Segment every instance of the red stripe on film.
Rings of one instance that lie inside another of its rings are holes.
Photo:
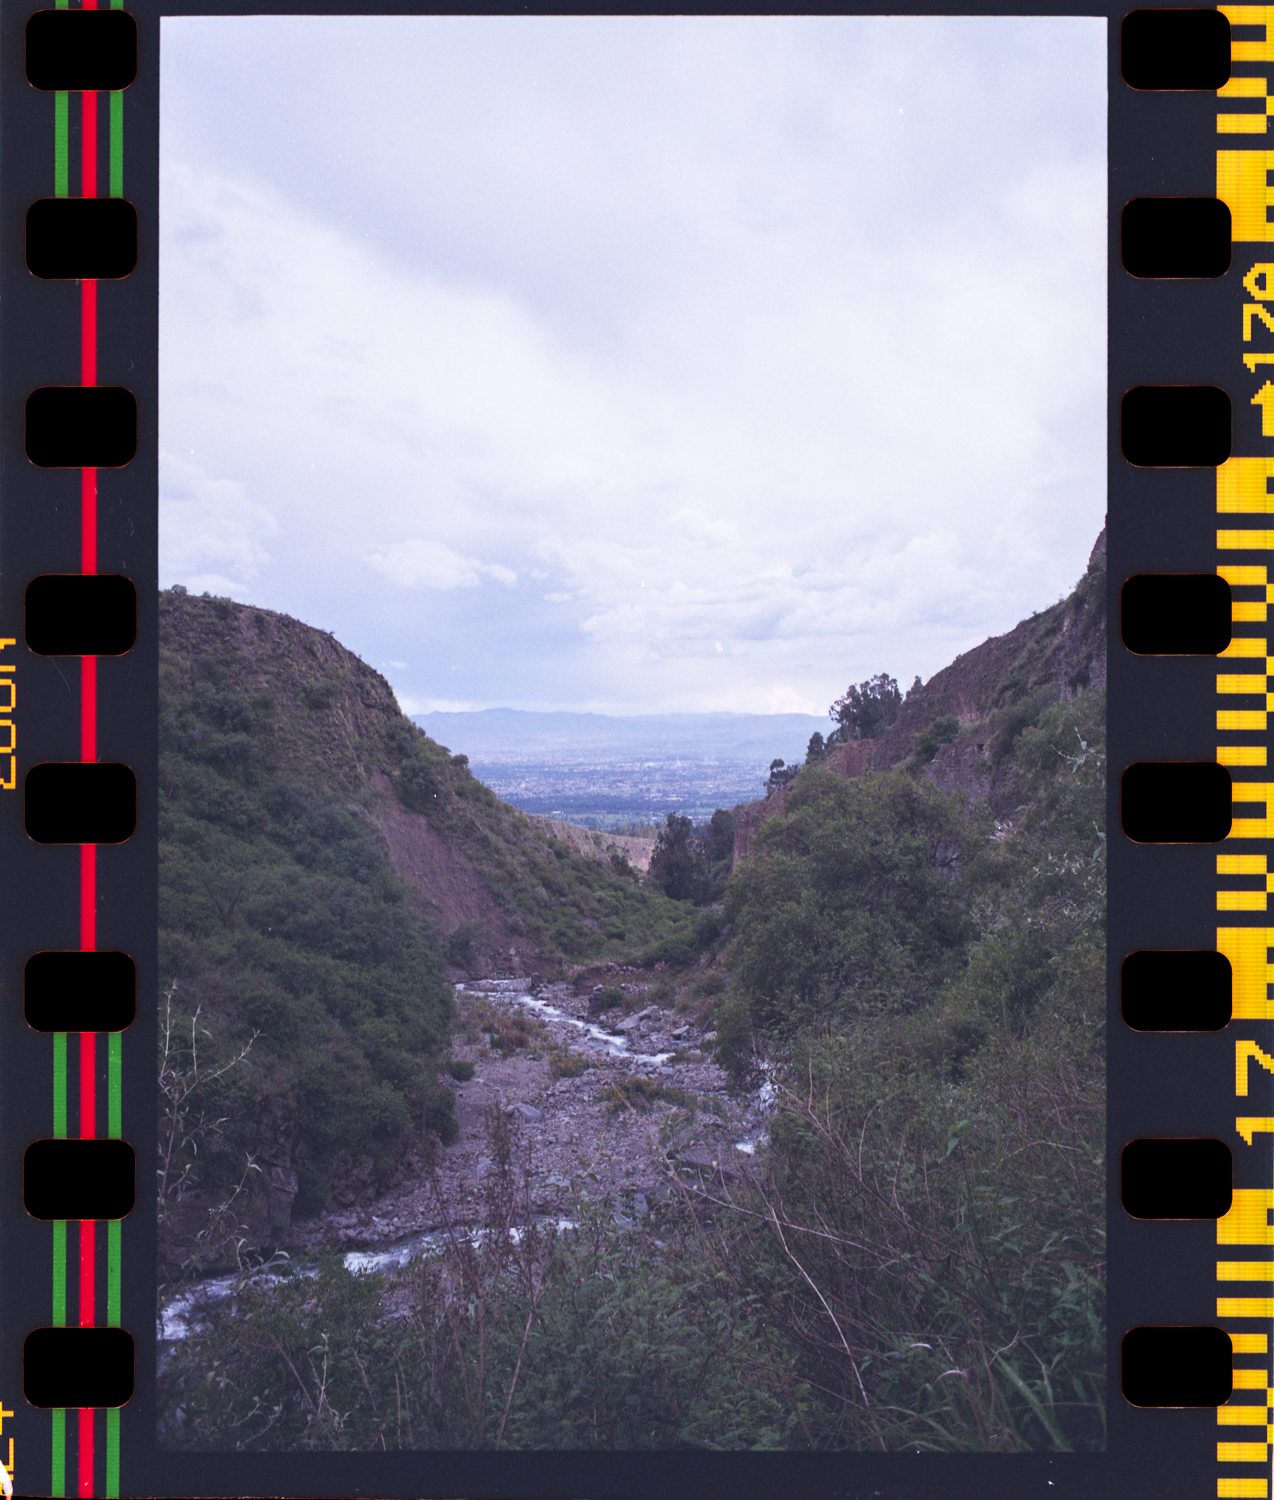
[[[81,657],[81,760],[85,762],[95,762],[97,757],[96,735],[97,699],[97,660],[95,656]]]
[[[95,1221],[80,1221],[79,1250],[79,1295],[78,1320],[81,1327],[95,1326]],[[95,1070],[95,1034],[89,1032],[80,1034],[80,1138],[90,1139],[95,1137],[96,1087]],[[91,1409],[79,1409],[78,1436],[78,1496],[93,1497],[94,1439],[93,1413]]]
[[[81,496],[81,522],[82,572],[86,574],[96,573],[97,553],[97,494],[95,469],[83,469],[82,473]]]
[[[96,845],[81,845],[80,880],[80,949],[89,952],[96,950]]]
[[[94,1493],[93,1478],[94,1413],[92,1409],[78,1409],[78,1460],[77,1491],[78,1497],[92,1497]]]
[[[81,1220],[79,1255],[79,1322],[82,1327],[95,1325],[95,1222]],[[81,949],[92,951],[96,945],[96,848],[92,845],[81,846],[80,894]],[[80,1135],[86,1139],[95,1137],[96,1094],[94,1033],[80,1033]],[[82,330],[81,353],[81,384],[96,386],[97,342],[96,280],[81,281]],[[97,197],[97,93],[90,91],[82,93],[82,197]],[[96,760],[96,658],[82,658],[81,699],[81,758],[86,761]],[[82,572],[96,573],[97,533],[96,472],[83,470],[81,498]],[[82,1498],[94,1495],[94,1412],[90,1409],[78,1410],[77,1492]],[[82,9],[97,9],[97,0],[82,0]]]
[[[97,92],[85,91],[82,95],[82,196],[88,198],[97,197]],[[97,7],[85,5],[86,9]]]
[[[96,1099],[95,1032],[80,1032],[80,1139],[95,1139]]]
[[[79,1314],[80,1327],[93,1327],[95,1322],[95,1221],[80,1221]]]
[[[95,1326],[95,1221],[80,1221],[79,1252],[79,1326],[84,1327]],[[80,1138],[92,1140],[95,1136],[96,1111],[95,1033],[83,1031],[80,1035]],[[80,1473],[81,1494],[91,1494],[92,1452],[92,1433],[91,1418],[87,1429],[88,1447],[84,1446],[84,1417],[81,1413]],[[88,1466],[89,1490],[83,1490],[86,1461]]]

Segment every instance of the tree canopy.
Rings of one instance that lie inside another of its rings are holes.
[[[902,698],[897,681],[884,672],[857,685],[850,685],[845,694],[834,702],[829,710],[830,716],[837,720],[839,737],[846,740],[876,738],[896,721]]]

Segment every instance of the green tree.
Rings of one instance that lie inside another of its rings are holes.
[[[829,715],[837,720],[839,737],[846,740],[876,738],[896,721],[902,700],[897,681],[886,674],[882,673],[857,685],[851,685],[843,696],[830,705]]]
[[[692,819],[670,811],[664,828],[658,834],[649,867],[649,881],[672,899],[679,901],[701,901],[706,895],[706,875],[701,844],[695,839]]]
[[[765,788],[767,798],[775,792],[782,790],[791,784],[798,774],[801,768],[795,765],[789,766],[780,758],[776,758],[771,762]]]
[[[735,817],[732,811],[716,809],[705,830],[704,837],[705,858],[710,866],[732,861],[735,835]]]
[[[854,1015],[909,1011],[921,1006],[958,967],[962,946],[972,934],[968,905],[987,843],[984,815],[970,813],[956,800],[899,772],[846,780],[824,767],[810,767],[792,787],[783,814],[768,820],[758,833],[756,851],[734,874],[726,899],[726,915],[737,934],[732,952],[733,972],[752,1027],[781,1033]]]

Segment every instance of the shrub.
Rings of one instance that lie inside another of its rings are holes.
[[[447,1063],[447,1071],[453,1079],[459,1082],[467,1082],[473,1078],[475,1071],[475,1064],[471,1059],[451,1058]]]
[[[694,1109],[697,1102],[695,1096],[677,1086],[671,1086],[641,1075],[622,1075],[610,1084],[606,1092],[609,1114],[616,1115],[628,1108],[644,1113],[655,1103],[661,1101],[684,1108]]]
[[[960,730],[960,722],[957,716],[953,714],[939,717],[919,736],[916,747],[918,755],[926,763],[932,761],[941,745],[954,742],[958,738]]]
[[[455,1112],[455,1095],[452,1089],[438,1080],[428,1080],[421,1089],[421,1121],[423,1129],[437,1135],[444,1145],[451,1145],[459,1134],[459,1127]]]
[[[470,967],[474,962],[478,951],[484,945],[487,934],[485,924],[474,920],[463,921],[448,937],[446,951],[447,963],[455,967],[464,968]]]
[[[605,986],[593,992],[590,996],[588,1004],[588,1009],[591,1014],[598,1015],[615,1008],[626,1004],[628,998],[623,990],[617,986]]]
[[[555,1078],[576,1077],[593,1066],[587,1058],[566,1048],[558,1048],[549,1053],[550,1069]]]

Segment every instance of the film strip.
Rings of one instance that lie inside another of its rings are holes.
[[[31,472],[25,502],[35,514],[71,508],[78,525],[52,525],[44,567],[32,568],[20,597],[23,624],[8,648],[22,653],[4,669],[8,768],[3,784],[23,802],[22,824],[32,852],[57,868],[44,925],[50,936],[26,955],[9,993],[42,1046],[49,1099],[44,1136],[29,1142],[21,1163],[25,1212],[45,1227],[46,1306],[23,1342],[24,1401],[47,1410],[45,1494],[120,1494],[120,1413],[133,1392],[134,1339],[122,1326],[124,1223],[135,1203],[135,1148],[124,1139],[124,1034],[135,1015],[136,974],[132,957],[102,943],[112,924],[98,882],[121,878],[115,856],[136,832],[137,781],[132,764],[108,751],[119,710],[116,660],[129,662],[137,637],[137,568],[118,553],[119,509],[137,509],[115,478],[128,475],[137,450],[137,402],[132,392],[105,371],[118,365],[119,345],[104,353],[118,326],[118,297],[137,260],[137,211],[124,197],[124,99],[137,71],[137,24],[119,5],[73,12],[64,4],[28,18],[22,51],[27,83],[49,108],[41,187],[24,214],[27,273],[50,292],[58,354],[24,403],[22,443]],[[55,742],[31,758],[20,706],[32,675],[23,668],[34,656],[79,679]],[[5,1456],[6,1488],[33,1492],[35,1479],[15,1434]],[[147,951],[143,931],[116,934],[132,951]]]
[[[1067,1479],[1093,1493],[1269,1497],[1274,1446],[1274,987],[1268,747],[1274,655],[1269,646],[1274,456],[1274,303],[1273,149],[1267,148],[1274,7],[1109,11],[1112,109],[1112,178],[1111,599],[1122,586],[1124,653],[1112,638],[1112,760],[1111,817],[1128,835],[1112,866],[1110,1153],[1110,1436],[1105,1454],[1022,1455],[1013,1465],[842,1454],[807,1467],[703,1466],[698,1455],[649,1472],[651,1496],[728,1482],[760,1495],[797,1484],[813,1493],[1017,1495]],[[155,519],[159,5],[58,1],[55,8],[7,7],[3,17],[3,286],[5,450],[1,455],[0,785],[9,930],[0,1057],[5,1082],[6,1302],[0,1340],[0,1488],[25,1494],[374,1493],[392,1494],[631,1493],[623,1465],[487,1464],[462,1454],[429,1469],[381,1456],[354,1466],[309,1453],[245,1468],[208,1454],[195,1463],[156,1451],[149,1165],[155,1150],[154,1039],[156,606]],[[1149,169],[1165,139],[1189,168]]]

